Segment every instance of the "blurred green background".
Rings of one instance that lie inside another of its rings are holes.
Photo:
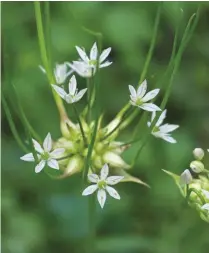
[[[121,198],[121,202],[108,198],[104,211],[97,206],[97,214],[95,218],[97,226],[96,253],[207,253],[209,248],[209,226],[199,218],[197,213],[186,205],[174,183],[161,169],[166,169],[179,174],[187,168],[192,157],[192,150],[196,147],[209,148],[209,81],[208,77],[209,55],[209,3],[203,3],[199,22],[186,50],[178,73],[175,78],[172,93],[168,103],[168,122],[181,125],[174,135],[179,143],[173,145],[154,138],[148,143],[132,173],[152,185],[150,190],[140,185],[130,183],[117,185]],[[19,157],[24,154],[17,145],[12,135],[3,111],[2,112],[2,253],[32,253],[36,252],[53,253],[58,252],[67,253],[78,253],[85,252],[85,244],[88,231],[88,203],[87,198],[82,197],[81,179],[79,174],[61,181],[52,180],[43,173],[35,174],[33,164],[21,162]],[[111,58],[113,65],[101,71],[101,86],[103,97],[102,106],[107,112],[104,120],[109,121],[128,100],[128,84],[136,84],[142,71],[153,30],[155,15],[159,3],[155,2],[51,2],[51,17],[52,53],[54,62],[72,61],[77,58],[75,44],[90,49],[95,39],[81,29],[83,25],[88,28],[103,33],[103,48],[112,47]],[[60,136],[58,115],[47,80],[38,67],[41,62],[38,44],[33,2],[3,2],[2,7],[2,44],[4,48],[2,64],[3,72],[7,67],[8,77],[7,82],[2,71],[2,89],[11,106],[10,81],[14,83],[28,119],[43,139],[47,132],[51,132],[54,139]],[[179,7],[184,11],[180,35],[182,33],[190,16],[194,13],[197,7],[197,2],[164,2],[156,46],[147,77],[149,88],[153,88],[166,69],[171,51],[175,25],[178,19]],[[18,112],[13,109],[12,114],[18,130],[24,141],[25,133],[20,122]],[[126,161],[130,162],[133,156],[134,149],[124,154]],[[79,87],[85,87],[85,80],[78,77]],[[132,134],[129,128],[121,138],[127,138]],[[209,162],[208,155],[205,159]]]

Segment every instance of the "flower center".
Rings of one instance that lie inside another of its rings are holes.
[[[136,101],[136,105],[140,106],[141,105],[143,104],[143,100],[142,102],[141,99],[138,98]]]
[[[45,152],[41,154],[42,161],[43,160],[47,160],[51,157],[50,156],[48,152]]]
[[[97,62],[97,60],[91,60],[90,59],[89,64],[92,65],[96,66]]]
[[[97,184],[99,188],[100,189],[104,189],[107,184],[106,181],[102,180],[97,183]]]
[[[159,127],[155,126],[154,127],[152,131],[153,132],[159,132]]]

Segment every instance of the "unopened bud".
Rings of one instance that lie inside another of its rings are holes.
[[[114,167],[126,169],[130,168],[130,166],[126,163],[125,162],[119,155],[113,152],[109,152],[111,151],[107,152],[106,152],[103,157],[104,161],[105,162],[109,164]]]
[[[187,184],[190,184],[192,181],[192,176],[189,170],[187,169],[181,174],[180,179],[180,185],[183,186]]]
[[[199,173],[204,171],[204,164],[200,161],[194,160],[196,161],[192,161],[190,164],[190,167],[192,170],[193,171],[196,173]]]
[[[203,156],[204,158],[204,153],[203,149],[199,148],[195,148],[193,151],[193,156],[194,154],[195,159],[200,160],[202,160]]]

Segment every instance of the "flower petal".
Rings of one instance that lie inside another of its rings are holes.
[[[205,204],[200,208],[208,211],[209,211],[209,203],[207,203]]]
[[[21,159],[21,160],[29,162],[34,162],[35,161],[34,157],[32,153],[29,153],[19,158]]]
[[[167,110],[165,109],[161,114],[156,124],[156,126],[158,126],[159,127],[163,122],[166,117]],[[156,113],[155,114],[156,116]],[[153,119],[154,119],[154,118],[153,117]]]
[[[99,180],[99,176],[95,174],[89,174],[88,177],[89,181],[93,183],[97,183]]]
[[[137,90],[137,96],[138,98],[142,98],[145,94],[147,89],[147,82],[148,81],[144,80]]]
[[[177,142],[174,138],[169,135],[163,135],[161,138],[166,141],[170,143],[176,143]]]
[[[104,165],[101,170],[100,175],[101,180],[105,180],[107,178],[109,171],[109,169],[108,164],[104,164]]]
[[[147,111],[153,112],[154,111],[160,111],[161,109],[159,107],[152,103],[145,103],[139,106],[139,107]]]
[[[69,94],[73,96],[74,96],[76,91],[77,83],[75,76],[76,75],[73,75],[70,80],[69,83]]]
[[[55,169],[59,170],[59,165],[57,161],[58,160],[53,159],[50,159],[47,161],[47,165],[52,168]]]
[[[114,185],[120,182],[124,177],[125,176],[111,176],[106,179],[106,183],[109,185]]]
[[[81,47],[76,46],[76,49],[79,55],[84,62],[88,63],[89,61],[89,60],[88,56],[87,56],[85,51],[80,48]]]
[[[37,173],[39,173],[44,167],[46,163],[44,160],[41,160],[37,166],[36,164],[35,171]]]
[[[151,91],[146,94],[142,99],[143,102],[146,102],[152,99],[157,96],[158,92],[159,94],[160,89],[155,89]]]
[[[83,90],[79,91],[75,98],[75,102],[79,101],[83,96],[86,92],[87,90],[87,88],[84,88],[86,89],[81,89]]]
[[[131,98],[132,100],[137,97],[137,94],[135,88],[131,85],[127,86],[129,87],[129,90],[131,94]]]
[[[103,68],[111,65],[113,63],[109,61],[107,61],[99,65],[99,68]]]
[[[89,195],[93,193],[97,190],[98,187],[97,184],[93,184],[95,185],[91,185],[86,188],[82,193],[83,196],[85,196]]]
[[[67,94],[64,89],[56,85],[51,84],[53,85],[52,86],[54,89],[59,95],[61,97],[62,97],[64,100]]]
[[[116,199],[120,199],[120,195],[118,193],[113,187],[107,186],[105,187],[110,196]]]
[[[50,153],[51,157],[57,158],[58,157],[65,152],[65,149],[63,148],[58,148],[54,150]]]
[[[171,132],[178,128],[179,126],[179,125],[165,124],[161,126],[160,126],[159,130],[161,131],[159,132],[167,133]]]
[[[99,203],[101,207],[102,208],[103,208],[106,200],[106,194],[105,190],[101,189],[99,189],[97,194],[97,198]]]
[[[43,144],[44,150],[44,151],[49,152],[51,151],[52,147],[52,142],[51,135],[49,132],[44,140]]]
[[[97,57],[98,51],[96,42],[95,42],[92,47],[90,53],[90,60],[97,60]]]
[[[101,56],[100,54],[99,62],[101,63],[107,58],[111,51],[111,47],[108,48],[102,51]]]
[[[188,169],[184,170],[184,171],[180,176],[180,184],[182,187],[187,184],[190,184],[192,181],[192,176],[189,170]]]
[[[208,200],[209,198],[209,191],[203,190],[202,191],[203,193]]]
[[[40,153],[43,153],[44,151],[40,144],[34,139],[32,139],[35,150]]]

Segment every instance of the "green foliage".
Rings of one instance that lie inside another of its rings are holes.
[[[132,174],[151,185],[151,189],[135,184],[124,183],[118,186],[122,201],[108,200],[104,210],[96,209],[97,238],[96,245],[98,253],[136,253],[140,252],[153,253],[204,253],[208,252],[208,225],[201,220],[194,210],[190,209],[170,178],[162,172],[162,168],[179,175],[189,165],[193,148],[200,146],[208,149],[209,124],[208,105],[209,86],[208,81],[209,49],[208,44],[208,26],[209,4],[202,4],[199,22],[183,56],[180,68],[175,78],[168,104],[168,122],[181,125],[175,135],[178,142],[172,145],[151,137],[149,143],[142,151]],[[64,252],[78,253],[85,252],[85,241],[88,234],[88,216],[87,199],[81,196],[82,188],[80,175],[62,180],[53,180],[44,173],[35,174],[33,165],[20,161],[19,157],[23,155],[13,137],[4,113],[2,113],[2,252],[15,253],[24,253],[43,252],[47,253]],[[102,109],[106,108],[108,112],[103,121],[109,122],[128,99],[128,84],[137,83],[141,74],[152,34],[158,3],[144,2],[51,2],[51,33],[52,62],[70,61],[76,58],[75,44],[89,48],[96,38],[83,30],[83,26],[94,31],[101,32],[103,36],[103,47],[111,46],[113,50],[111,56],[114,63],[110,68],[101,71],[100,81]],[[9,79],[16,88],[24,112],[33,128],[42,138],[50,131],[56,139],[60,137],[59,117],[50,88],[44,75],[40,71],[37,65],[41,64],[33,3],[6,2],[2,3],[2,23],[3,65],[2,81],[5,98],[9,98],[12,88]],[[180,3],[165,2],[163,7],[156,47],[146,78],[150,89],[154,87],[164,73],[168,64],[176,25],[179,19],[178,8],[183,8],[182,26],[179,31],[181,37],[189,17],[196,11],[198,3]],[[29,145],[19,116],[15,109],[12,113],[16,129],[20,134],[25,145]],[[139,145],[135,143],[130,150],[123,154],[126,161],[131,163]],[[132,131],[124,131],[123,141],[130,140]],[[85,88],[85,80],[77,78],[81,87]],[[142,135],[146,130],[146,125],[141,130]],[[68,111],[73,120],[73,112]],[[79,109],[85,107],[84,102]],[[133,127],[139,122],[134,121]],[[4,71],[7,68],[7,78]]]

